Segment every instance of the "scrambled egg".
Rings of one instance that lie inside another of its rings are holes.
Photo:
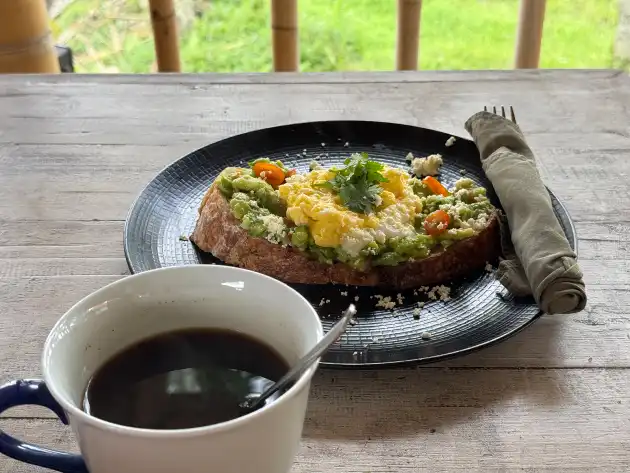
[[[382,243],[388,238],[398,236],[413,235],[415,231],[413,226],[415,215],[423,209],[420,198],[414,194],[409,184],[409,175],[403,170],[386,166],[382,174],[388,181],[380,184],[382,188],[376,211],[368,215],[353,212],[342,205],[338,196],[330,190],[314,186],[334,178],[334,173],[328,170],[317,169],[305,174],[298,174],[288,178],[285,183],[278,188],[280,198],[287,204],[286,216],[297,225],[307,225],[314,241],[319,247],[342,247],[350,256],[356,256],[366,246],[374,241]]]

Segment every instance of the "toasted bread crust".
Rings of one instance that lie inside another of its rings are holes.
[[[401,289],[437,284],[466,275],[476,269],[483,268],[487,261],[493,261],[499,254],[499,236],[498,219],[493,215],[485,229],[473,237],[454,243],[446,250],[441,250],[422,260],[412,261],[395,266],[384,266],[374,267],[365,272],[356,270],[340,262],[330,265],[309,259],[306,254],[292,247],[285,247],[251,235],[240,227],[240,222],[232,215],[228,202],[214,184],[204,198],[199,210],[199,217],[194,231],[190,238],[202,251],[211,253],[225,263],[259,272],[289,283],[322,284],[332,283],[362,286],[384,286]]]

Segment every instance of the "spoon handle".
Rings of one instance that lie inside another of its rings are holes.
[[[327,350],[329,346],[333,344],[345,330],[350,321],[356,313],[355,305],[351,303],[344,313],[342,317],[310,351],[292,368],[279,380],[253,400],[249,406],[250,409],[254,409],[260,406],[266,399],[277,391],[282,389],[296,377],[300,375]]]

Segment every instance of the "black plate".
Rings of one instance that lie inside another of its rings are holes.
[[[207,146],[186,156],[164,169],[142,192],[130,210],[124,230],[125,253],[131,272],[137,272],[167,266],[203,263],[221,263],[210,255],[201,253],[188,241],[179,238],[193,232],[200,202],[209,185],[221,170],[228,166],[246,165],[246,161],[259,157],[283,160],[289,166],[304,172],[313,158],[318,158],[324,165],[338,164],[352,152],[366,152],[374,159],[396,166],[408,167],[405,158],[408,152],[421,156],[439,152],[445,158],[440,178],[448,187],[462,176],[461,172],[486,188],[493,203],[500,206],[491,185],[482,171],[476,147],[470,140],[458,138],[452,147],[444,147],[449,135],[432,130],[397,124],[356,121],[333,121],[289,125],[255,131],[229,138]],[[378,367],[413,362],[428,362],[466,353],[508,337],[532,322],[541,313],[532,300],[514,300],[489,272],[483,271],[464,280],[451,283],[452,301],[428,301],[416,320],[413,315],[417,301],[426,301],[426,296],[416,296],[413,291],[402,291],[403,305],[397,305],[393,312],[375,308],[374,295],[379,294],[396,299],[397,295],[380,289],[337,286],[294,285],[317,309],[327,330],[345,307],[358,296],[359,323],[350,327],[339,344],[325,354],[322,365],[332,367]],[[568,212],[550,192],[555,211],[571,245],[575,249],[576,235]]]

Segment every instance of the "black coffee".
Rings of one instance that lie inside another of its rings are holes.
[[[109,360],[98,370],[89,382],[84,395],[83,409],[91,415],[116,424],[149,429],[179,429],[205,426],[234,419],[246,413],[240,406],[248,395],[259,394],[288,371],[288,366],[284,359],[271,348],[257,340],[233,331],[210,329],[193,329],[166,333],[145,340],[126,349]]]

